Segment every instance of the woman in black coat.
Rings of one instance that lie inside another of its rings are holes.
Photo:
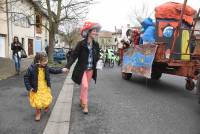
[[[11,49],[13,52],[13,56],[12,56],[15,63],[16,74],[17,73],[18,75],[20,71],[21,57],[21,50],[23,50],[22,45],[19,41],[18,37],[16,36],[15,36],[11,45]]]
[[[101,28],[99,24],[96,23],[86,22],[83,27],[81,31],[81,34],[84,39],[79,42],[78,43],[74,50],[73,50],[69,60],[67,63],[66,68],[70,69],[71,65],[78,59],[78,60],[73,71],[72,78],[72,79],[75,83],[79,84],[81,89],[80,96],[80,104],[83,109],[83,113],[87,114],[88,112],[88,91],[91,79],[93,78],[95,81],[96,83],[97,73],[96,64],[99,59],[100,54],[99,53],[100,49],[99,48],[99,44],[93,39],[96,37],[97,33],[100,29]]]

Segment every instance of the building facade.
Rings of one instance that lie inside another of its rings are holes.
[[[36,10],[36,6],[34,2],[31,1],[33,0],[23,0],[15,2],[11,1],[13,0],[8,0],[7,4],[3,5],[4,9],[0,11],[0,25],[2,26],[0,29],[0,57],[5,57],[10,58],[12,57],[11,44],[13,41],[14,36],[17,36],[22,44],[28,56],[33,56],[36,52],[40,51],[44,51],[45,45],[47,44],[48,40],[48,31],[41,25],[44,25],[48,27],[47,15],[45,15],[45,12]]]
[[[200,30],[200,18],[198,18],[197,21],[195,29],[198,30]],[[200,35],[200,31],[195,31],[194,34],[198,35],[199,37]]]
[[[100,45],[100,47],[104,50],[108,48],[111,48],[116,49],[117,45],[116,47],[115,39],[113,35],[113,32],[107,31],[100,31],[98,35],[97,40]]]

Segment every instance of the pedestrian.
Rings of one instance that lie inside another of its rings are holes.
[[[69,60],[67,63],[66,68],[70,69],[71,65],[78,59],[78,60],[72,74],[72,80],[76,83],[80,85],[80,105],[82,108],[84,114],[88,114],[88,92],[91,79],[93,78],[95,81],[96,83],[97,73],[96,64],[99,59],[100,55],[99,50],[100,52],[99,43],[94,40],[97,35],[97,32],[99,32],[101,28],[101,27],[98,23],[86,22],[85,23],[82,29],[81,30],[81,35],[84,39],[77,43],[77,44],[74,50],[73,50]]]
[[[48,56],[48,50],[49,48],[47,39],[45,39],[45,51]]]
[[[36,110],[35,115],[35,120],[38,121],[40,120],[41,116],[41,111],[43,108],[45,112],[48,112],[49,108],[49,107],[52,102],[51,86],[50,77],[49,73],[59,74],[60,73],[65,72],[68,70],[65,68],[61,69],[57,69],[51,68],[47,66],[48,60],[47,56],[45,52],[38,52],[40,53],[36,53],[36,55],[34,59],[34,63],[29,66],[25,75],[24,76],[24,82],[25,86],[28,91],[30,104]]]
[[[71,50],[70,48],[66,55],[67,61],[68,61],[72,52],[72,48]]]
[[[121,65],[123,62],[123,58],[124,52],[128,47],[129,49],[130,45],[129,40],[122,39],[121,41],[122,47],[121,49],[120,47],[119,54],[120,59],[119,64]]]
[[[151,18],[145,18],[141,23],[142,27],[144,30],[144,32],[141,38],[142,38],[143,44],[143,45],[148,44],[148,45],[156,43],[155,42],[155,24]]]
[[[11,45],[12,55],[12,57],[15,63],[15,67],[16,73],[18,76],[20,72],[21,56],[21,50],[23,50],[22,44],[20,43],[18,38],[19,37],[15,36]]]
[[[140,35],[138,30],[136,29],[134,30],[133,31],[133,42],[134,46],[138,46],[139,45]]]
[[[50,46],[46,45],[45,50],[45,51],[47,54],[48,56],[48,47]]]

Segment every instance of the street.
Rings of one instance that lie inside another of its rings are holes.
[[[24,85],[23,80],[23,74],[19,75],[21,76],[14,76],[7,79],[3,80],[0,81],[0,134],[42,134],[43,131],[45,127],[51,112],[52,108],[55,103],[57,97],[63,85],[66,75],[62,74],[55,75],[51,75],[52,87],[53,103],[50,108],[50,111],[45,115],[44,111],[42,114],[42,117],[40,122],[36,122],[34,119],[35,110],[30,106],[28,99],[27,92]]]
[[[70,134],[200,134],[200,106],[197,102],[197,96],[192,92],[186,91],[184,87],[185,83],[184,78],[170,75],[163,75],[160,81],[154,81],[148,80],[142,77],[133,77],[130,81],[122,80],[120,72],[120,67],[114,67],[113,69],[105,67],[103,71],[99,71],[98,76],[97,84],[92,83],[89,94],[89,114],[85,115],[81,112],[81,108],[79,106],[79,87],[75,84],[71,116],[70,129]]]
[[[200,134],[200,37],[200,0],[138,0],[67,0],[0,0],[0,134]],[[24,80],[25,71],[31,65],[27,73]],[[90,82],[91,77],[98,80]],[[131,72],[137,73],[131,77]],[[50,80],[49,73],[53,73]],[[50,69],[46,66],[59,69]],[[95,70],[98,69],[98,76]],[[164,72],[169,74],[161,74]]]

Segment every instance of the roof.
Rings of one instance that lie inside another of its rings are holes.
[[[98,37],[101,37],[112,38],[112,36],[113,32],[107,31],[100,31],[98,35]]]
[[[116,29],[114,33],[113,31],[113,35],[120,34],[122,34],[122,29]]]

